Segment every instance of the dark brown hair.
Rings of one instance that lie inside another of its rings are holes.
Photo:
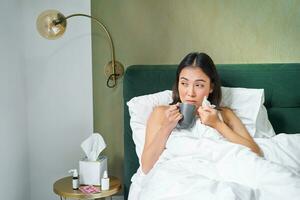
[[[221,82],[215,65],[213,61],[208,55],[204,53],[192,52],[185,56],[178,66],[177,68],[176,75],[176,80],[173,86],[173,102],[170,104],[176,104],[177,102],[181,102],[178,91],[179,77],[182,70],[187,67],[198,67],[209,77],[213,88],[213,92],[209,93],[208,100],[218,108],[219,108],[221,100]]]

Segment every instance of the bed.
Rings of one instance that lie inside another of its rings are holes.
[[[276,133],[286,133],[291,134],[300,132],[300,64],[294,63],[287,64],[218,64],[217,69],[220,75],[223,86],[232,87],[259,88],[264,88],[265,96],[265,107],[267,108],[269,119]],[[135,145],[132,139],[132,131],[130,125],[130,116],[128,110],[127,102],[134,97],[152,93],[172,88],[177,65],[134,65],[128,67],[125,73],[123,87],[124,111],[124,187],[124,195],[126,200],[131,183],[131,178],[137,170],[139,166],[139,162],[135,150]]]

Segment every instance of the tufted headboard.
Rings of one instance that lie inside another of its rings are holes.
[[[292,63],[294,64],[218,64],[217,69],[220,75],[223,86],[232,87],[259,88],[264,88],[265,92],[265,105],[268,111],[269,118],[276,133],[300,133],[300,64]],[[130,118],[126,103],[133,97],[156,92],[172,88],[175,79],[176,65],[135,65],[127,68],[124,78],[123,90],[124,106],[124,186],[125,200],[127,198],[132,176],[136,171],[139,166],[138,159],[135,150],[135,145],[132,139],[132,132],[130,126]]]

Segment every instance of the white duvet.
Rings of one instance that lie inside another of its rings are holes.
[[[129,200],[156,200],[160,199],[207,200],[214,199],[231,200],[235,199],[248,200],[263,200],[300,199],[300,134],[286,135],[288,134],[280,134],[268,139],[256,139],[257,144],[259,145],[264,153],[264,158],[258,156],[246,147],[226,141],[216,130],[201,124],[198,120],[195,126],[189,130],[174,130],[169,138],[164,151],[157,162],[148,174],[144,175],[140,168],[133,177],[129,195]]]

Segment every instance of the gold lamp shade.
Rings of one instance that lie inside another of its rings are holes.
[[[67,23],[67,21],[64,15],[58,11],[56,10],[46,10],[39,15],[36,22],[37,29],[40,35],[47,39],[54,40],[62,36],[64,33],[66,29]]]

